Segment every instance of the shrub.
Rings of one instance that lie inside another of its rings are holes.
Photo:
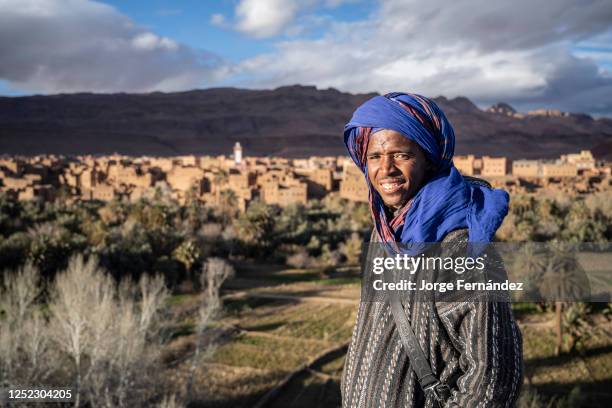
[[[286,264],[295,268],[304,268],[309,267],[313,265],[314,261],[309,255],[307,251],[303,247],[293,254],[288,257],[286,261]]]
[[[562,318],[562,323],[568,334],[567,345],[567,349],[569,352],[578,351],[582,351],[584,344],[592,335],[594,329],[591,319],[589,315],[590,309],[588,305],[582,302],[576,302],[569,305]]]
[[[346,262],[350,264],[357,264],[359,261],[361,255],[363,242],[358,233],[353,232],[345,242],[341,243],[339,249],[342,254],[346,257]]]

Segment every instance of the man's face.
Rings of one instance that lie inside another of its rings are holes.
[[[393,209],[399,208],[417,193],[425,180],[429,165],[424,152],[418,144],[408,139],[396,131],[384,129],[371,135],[367,150],[367,159],[368,177],[373,187],[380,195],[386,205]]]

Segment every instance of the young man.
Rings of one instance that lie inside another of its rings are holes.
[[[341,388],[343,407],[506,407],[515,405],[522,381],[522,339],[508,302],[480,301],[450,302],[418,301],[412,293],[401,293],[401,309],[419,347],[412,347],[406,340],[405,330],[398,329],[398,310],[391,301],[362,301],[345,363]],[[370,99],[358,108],[345,128],[345,143],[352,158],[365,174],[370,191],[370,206],[375,226],[371,240],[396,249],[402,244],[421,243],[439,243],[451,247],[469,242],[486,243],[492,240],[508,209],[508,195],[504,191],[491,189],[486,183],[465,180],[453,165],[454,139],[453,129],[442,112],[433,101],[418,95],[399,93],[392,93]],[[413,367],[415,348],[419,348],[432,374],[430,379],[423,379],[423,366]]]

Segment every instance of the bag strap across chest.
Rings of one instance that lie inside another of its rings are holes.
[[[450,388],[439,380],[433,372],[429,363],[408,320],[406,313],[401,303],[399,295],[396,291],[390,291],[389,296],[389,301],[394,320],[404,349],[408,356],[411,366],[417,377],[419,383],[426,395],[431,393],[440,406],[443,406],[450,397]],[[385,271],[385,277],[390,281],[388,273]]]

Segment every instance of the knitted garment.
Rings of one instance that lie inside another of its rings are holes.
[[[415,301],[414,296],[406,295],[402,302],[412,328],[436,376],[451,387],[452,396],[445,407],[513,407],[517,400],[522,382],[522,336],[512,314],[511,304],[506,302],[429,302]],[[401,342],[388,302],[362,302],[359,307],[356,322],[344,366],[341,388],[343,408],[435,407],[432,397],[426,400]],[[468,240],[467,228],[449,233],[443,240],[445,251],[464,245]],[[374,230],[372,240],[376,239],[377,235]]]

